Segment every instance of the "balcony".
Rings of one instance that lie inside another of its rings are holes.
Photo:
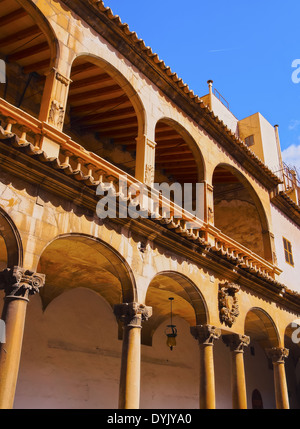
[[[280,291],[282,286],[275,279],[275,275],[279,275],[281,271],[274,265],[252,251],[226,235],[214,226],[194,216],[160,194],[147,187],[133,177],[104,159],[93,153],[88,151],[65,134],[54,127],[31,116],[0,98],[0,110],[1,126],[0,141],[5,144],[13,145],[17,149],[25,149],[27,155],[47,164],[55,169],[79,182],[83,183],[95,191],[100,188],[107,189],[108,182],[119,201],[128,203],[138,204],[147,211],[150,219],[198,246],[205,252],[212,252],[225,260],[229,263],[274,285]],[[125,196],[120,186],[119,177],[126,181],[126,187],[137,191]],[[146,189],[146,198],[142,199],[138,194],[142,186]]]

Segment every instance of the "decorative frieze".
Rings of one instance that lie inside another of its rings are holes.
[[[8,268],[4,270],[0,273],[0,289],[4,289],[7,298],[15,298],[28,299],[28,295],[33,295],[39,292],[40,288],[44,286],[45,282],[45,275],[21,268],[21,267],[16,266],[12,268]]]

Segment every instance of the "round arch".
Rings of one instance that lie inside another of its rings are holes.
[[[39,271],[46,275],[46,282],[44,287],[41,291],[41,296],[44,310],[53,299],[54,299],[65,291],[71,289],[80,287],[92,289],[101,295],[112,307],[117,304],[124,302],[132,302],[136,300],[136,286],[134,276],[128,264],[120,254],[111,246],[102,240],[88,235],[76,233],[60,235],[47,244],[40,256],[38,267]]]
[[[166,117],[162,117],[156,122],[155,133],[155,140],[157,144],[156,149],[156,165],[166,166],[171,161],[175,163],[178,158],[178,163],[188,165],[189,169],[193,168],[195,171],[194,176],[192,181],[197,182],[203,182],[206,177],[206,170],[205,161],[201,151],[195,140],[185,128],[180,123],[173,119]],[[183,180],[186,184],[190,181],[191,175],[183,176],[188,172],[177,170],[177,176],[187,177]],[[164,164],[164,155],[167,150],[168,154],[168,159]],[[175,177],[176,169],[176,164],[171,172]]]
[[[145,301],[147,305],[151,306],[153,310],[153,314],[143,329],[143,343],[151,345],[153,335],[157,328],[163,323],[167,321],[170,316],[170,297],[174,298],[172,311],[175,318],[177,316],[185,320],[191,326],[200,325],[209,323],[209,316],[208,307],[201,293],[195,283],[183,274],[172,271],[163,271],[156,274],[150,282],[148,287]]]
[[[49,70],[56,67],[59,57],[60,50],[59,43],[54,30],[50,24],[47,18],[36,4],[29,0],[15,0],[19,5],[27,11],[27,12],[33,19],[43,32],[46,38],[49,45],[50,51],[50,59]]]
[[[256,218],[256,231],[243,230],[243,237],[248,240],[245,245],[268,261],[273,262],[273,255],[269,230],[269,222],[261,200],[253,187],[246,177],[237,169],[229,164],[225,163],[220,163],[213,170],[212,182],[214,189],[214,204],[215,226],[220,229],[226,234],[242,244],[245,244],[231,234],[239,233],[239,228],[237,228],[231,215],[235,214],[242,221],[250,227],[248,213],[252,206],[251,217],[251,228],[254,224]],[[230,210],[230,219],[228,218],[231,229],[226,226],[226,217],[222,209],[225,203],[226,210]],[[231,207],[234,201],[240,201],[243,206],[235,206],[233,211]],[[256,240],[254,234],[261,237]],[[221,203],[221,208],[218,212],[218,207]],[[247,231],[249,233],[247,238]]]
[[[257,341],[261,346],[264,349],[275,347],[278,347],[280,344],[280,338],[278,330],[275,323],[271,317],[264,309],[257,307],[252,307],[247,313],[245,317],[244,330],[246,335],[250,336],[250,341]]]
[[[76,55],[72,62],[71,71],[71,77],[72,75],[72,68],[74,67],[74,63],[80,61],[81,68],[85,61],[94,65],[97,66],[111,77],[122,89],[132,104],[136,114],[138,123],[138,137],[142,136],[146,131],[146,115],[144,106],[142,101],[140,97],[137,92],[125,76],[113,65],[103,58],[91,53],[83,52]],[[80,70],[76,69],[77,74]]]
[[[19,232],[17,228],[12,220],[8,214],[0,206],[0,236],[3,242],[2,244],[5,245],[6,257],[6,262],[8,269],[14,266],[18,266],[22,267],[23,263],[23,249],[21,237]]]

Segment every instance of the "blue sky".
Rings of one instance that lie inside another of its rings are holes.
[[[216,0],[212,2],[199,0],[154,0],[150,2],[141,0],[105,0],[104,4],[129,25],[130,30],[136,32],[152,49],[197,95],[201,96],[207,93],[207,80],[212,79],[215,87],[229,103],[230,109],[237,118],[241,119],[259,111],[272,125],[279,124],[280,141],[285,160],[290,164],[297,164],[300,173],[300,83],[292,82],[292,72],[297,73],[297,68],[291,66],[294,60],[300,59],[300,33],[299,28],[300,0],[238,0]]]

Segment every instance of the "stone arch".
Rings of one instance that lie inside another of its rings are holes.
[[[0,206],[0,239],[1,255],[4,255],[4,258],[1,257],[1,262],[2,268],[10,268],[14,266],[23,266],[23,249],[21,237],[16,226],[8,214]]]
[[[108,160],[133,176],[135,172],[135,168],[137,144],[137,139],[142,138],[146,131],[146,112],[140,96],[136,90],[124,75],[105,59],[90,53],[81,52],[73,60],[70,75],[71,82],[69,90],[64,128],[65,132],[70,135],[85,148]]]
[[[162,166],[163,164],[163,153],[167,150],[169,158],[169,163],[171,159],[176,160],[176,156],[178,157],[179,163],[185,161],[185,163],[192,163],[191,167],[194,169],[193,176],[187,176],[188,178],[184,183],[190,183],[189,180],[196,182],[203,182],[206,177],[206,170],[205,161],[200,149],[193,137],[190,134],[180,123],[173,119],[166,117],[162,117],[156,122],[155,136],[155,140],[157,144],[156,149],[156,167],[160,161]],[[173,175],[176,171],[176,167],[172,169]],[[176,174],[180,174],[179,169]],[[161,149],[162,153],[160,155],[159,153]]]
[[[60,54],[60,49],[59,42],[53,29],[47,18],[40,9],[33,1],[25,0],[3,0],[1,4],[0,19],[1,17],[0,40],[0,56],[5,60],[7,77],[5,85],[2,85],[0,89],[0,96],[8,102],[34,116],[39,118],[42,102],[43,94],[47,88],[46,77],[50,72],[56,68]]]
[[[59,43],[54,30],[46,17],[40,9],[36,4],[29,0],[16,0],[17,3],[27,11],[29,15],[31,15],[34,20],[44,33],[49,45],[50,49],[50,57],[49,70],[57,65],[59,57],[60,50]]]
[[[163,271],[156,274],[150,282],[148,287],[145,301],[147,305],[152,306],[153,314],[143,329],[142,336],[144,344],[151,345],[153,335],[155,331],[162,323],[167,322],[170,315],[170,306],[169,297],[173,297],[173,313],[174,317],[179,316],[192,326],[209,323],[209,315],[207,303],[199,290],[192,280],[180,273],[172,271]]]
[[[46,284],[40,292],[44,309],[54,299],[65,291],[71,289],[82,287],[94,290],[106,300],[113,309],[114,305],[124,302],[131,302],[136,300],[136,288],[134,276],[129,266],[122,256],[111,246],[102,240],[85,234],[73,233],[61,235],[52,240],[44,249],[40,256],[38,267],[38,271],[46,275]]]
[[[213,173],[212,182],[214,189],[214,225],[224,233],[247,247],[268,261],[273,262],[273,256],[270,236],[269,223],[264,207],[257,193],[246,177],[238,170],[234,167],[225,163],[220,163],[215,168]],[[239,220],[244,223],[237,229],[235,222]],[[225,215],[225,209],[228,213],[228,216]],[[232,216],[235,216],[234,220]]]
[[[245,335],[250,336],[250,341],[255,341],[259,343],[263,349],[277,347],[280,345],[280,336],[276,325],[272,318],[264,309],[257,307],[252,307],[247,313],[245,317],[245,322],[244,327]]]

